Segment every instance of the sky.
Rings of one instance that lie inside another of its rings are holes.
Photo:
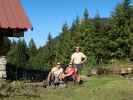
[[[52,37],[58,36],[59,35],[61,31],[62,26],[66,21],[70,26],[72,22],[76,17],[76,16],[83,17],[83,13],[85,8],[87,8],[89,12],[90,16],[90,17],[94,17],[97,12],[99,12],[101,17],[108,17],[111,13],[117,4],[121,2],[123,0],[21,0],[21,3],[31,23],[33,27],[33,31],[29,30],[26,32],[25,33],[24,39],[25,39],[27,43],[29,42],[31,38],[33,38],[37,46],[38,47],[42,46],[45,44],[46,44],[49,31],[51,33]]]

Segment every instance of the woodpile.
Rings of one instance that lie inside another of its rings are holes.
[[[94,75],[99,75],[104,74],[104,69],[102,68],[95,68],[91,70],[91,74]]]
[[[121,68],[120,73],[121,75],[132,74],[133,74],[133,68]]]
[[[89,74],[90,76],[90,74],[93,75],[103,75],[106,74],[104,75],[111,74],[122,75],[133,74],[133,67],[121,68],[104,68],[100,67],[102,68],[93,68]]]

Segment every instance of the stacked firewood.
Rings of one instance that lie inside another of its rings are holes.
[[[92,74],[90,75],[97,75],[110,74],[124,75],[131,74],[133,74],[133,67],[121,68],[105,68],[99,67],[101,68],[96,68],[92,69],[90,73]]]

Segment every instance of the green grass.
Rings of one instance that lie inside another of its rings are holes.
[[[8,91],[9,91],[13,92],[9,95],[11,96],[3,97],[1,97],[1,100],[133,100],[133,81],[128,80],[120,76],[96,76],[94,77],[90,77],[89,80],[84,82],[85,83],[80,86],[78,85],[73,86],[69,86],[65,88],[58,88],[54,89],[50,88],[32,87],[30,86],[26,87],[22,82],[17,82],[17,84],[16,86],[10,86],[10,88]],[[16,89],[12,90],[11,87],[13,88],[14,87]]]

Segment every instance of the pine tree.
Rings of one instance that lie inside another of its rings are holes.
[[[38,52],[36,45],[33,39],[31,39],[28,46],[28,57],[29,61],[28,59],[28,65],[26,65],[32,68],[35,67],[34,64],[34,59],[36,56]]]
[[[10,48],[12,49],[8,52],[7,56],[8,58],[8,62],[11,64],[16,66],[17,67],[24,67],[25,68],[26,67],[27,59],[26,47],[25,40],[19,40],[15,48]]]
[[[53,52],[54,52],[53,46],[51,33],[49,33],[48,37],[47,46],[46,47],[48,51],[47,54],[48,65],[51,67],[53,66],[54,59],[54,55],[55,56]]]
[[[0,35],[0,56],[5,56],[9,50],[10,48],[11,42],[8,38],[4,37],[1,37]]]
[[[72,34],[71,34],[69,29],[67,23],[65,23],[62,28],[62,31],[60,35],[59,39],[56,49],[57,54],[56,52],[58,58],[57,59],[56,61],[58,61],[65,64],[69,63],[70,56],[69,56],[71,53],[73,47]]]
[[[84,20],[88,20],[89,18],[89,13],[87,7],[84,11],[84,15],[83,13],[84,17]]]
[[[81,27],[80,23],[81,25],[79,17],[77,16],[75,20],[74,20],[70,29],[71,35],[72,38],[71,38],[73,42],[73,46],[79,46],[81,41],[81,30],[80,25]]]
[[[124,0],[121,4],[117,5],[117,6],[114,12],[111,17],[111,26],[112,28],[110,32],[110,46],[113,45],[112,49],[111,50],[111,51],[116,58],[122,58],[126,57],[127,59],[128,54],[130,51],[130,47],[131,45],[129,43],[130,40],[129,39],[131,31],[131,27],[129,26],[133,23],[129,20],[132,18],[132,13],[131,13],[132,11],[130,3],[130,0]]]

